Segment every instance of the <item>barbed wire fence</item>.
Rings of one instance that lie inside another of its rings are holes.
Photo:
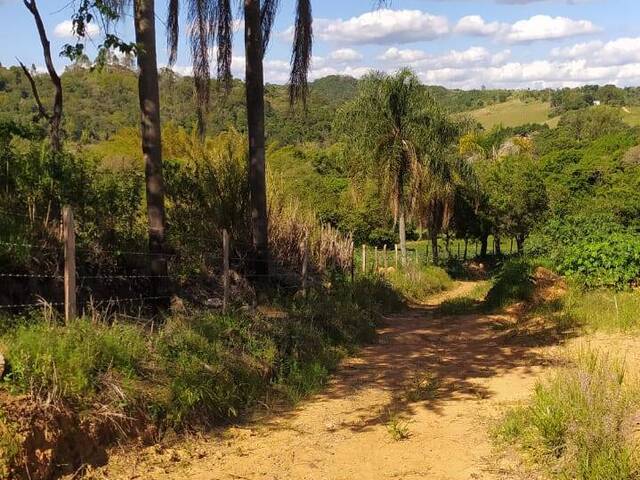
[[[52,270],[31,273],[0,271],[0,283],[6,286],[0,289],[0,312],[16,312],[40,308],[55,308],[64,311],[65,321],[70,321],[90,308],[118,308],[123,305],[143,307],[159,302],[170,303],[177,291],[171,283],[197,280],[206,284],[221,297],[202,302],[204,306],[208,306],[227,312],[231,305],[232,279],[243,278],[277,285],[277,289],[306,297],[310,288],[322,286],[323,282],[310,266],[310,253],[308,235],[300,246],[302,257],[297,271],[285,270],[270,264],[269,274],[249,273],[253,259],[250,254],[232,253],[230,235],[225,228],[222,232],[222,251],[199,251],[198,255],[210,266],[211,273],[204,275],[185,275],[178,273],[168,273],[164,275],[153,275],[146,273],[147,262],[142,262],[143,267],[127,272],[83,272],[77,266],[77,259],[83,255],[87,256],[95,253],[95,249],[76,246],[76,226],[71,208],[64,207],[56,243],[17,241],[13,239],[0,239],[0,244],[9,255],[32,255],[36,252],[45,253],[55,258],[48,266]],[[159,254],[169,260],[180,261],[180,253],[153,253],[134,250],[109,249],[99,248],[100,255],[110,255],[116,258],[124,257],[150,258]],[[38,220],[35,216],[8,212],[11,216],[20,217],[32,224]],[[199,241],[213,243],[211,238],[198,237]],[[352,277],[354,269],[352,259],[350,268]],[[16,286],[20,281],[30,284]]]

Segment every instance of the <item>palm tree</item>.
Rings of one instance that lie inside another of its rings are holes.
[[[167,265],[165,257],[166,229],[160,110],[160,103],[156,49],[155,0],[80,0],[73,16],[73,28],[78,40],[75,46],[65,45],[64,55],[77,59],[84,55],[84,45],[87,35],[87,25],[101,17],[104,25],[108,26],[122,17],[126,6],[133,4],[133,16],[136,44],[129,44],[107,31],[104,43],[99,46],[102,54],[113,48],[119,49],[126,54],[136,53],[138,69],[138,91],[140,111],[141,139],[143,158],[145,166],[146,198],[148,222],[148,235],[151,273],[154,277],[156,291],[161,283],[159,279],[167,276]]]
[[[148,225],[149,251],[151,258],[151,273],[158,279],[167,275],[167,265],[165,257],[166,228],[161,133],[160,104],[156,49],[155,10],[154,0],[134,0],[134,21],[136,42],[141,48],[137,53],[138,73],[138,88],[141,119],[141,129],[142,149],[145,168],[146,194]],[[156,281],[156,286],[161,283]]]
[[[279,0],[265,0],[263,4],[258,0],[244,0],[245,40],[245,82],[248,122],[249,160],[248,183],[249,181],[252,239],[256,256],[254,270],[259,275],[269,274],[268,220],[266,184],[266,166],[264,116],[264,84],[263,61],[268,45],[274,20],[278,9]],[[308,89],[307,77],[310,66],[312,47],[312,17],[310,0],[298,0],[292,56],[291,61],[292,67],[290,79],[290,100],[292,104],[300,97],[305,103]]]
[[[433,179],[439,178],[441,153],[456,135],[455,125],[449,121],[411,70],[404,69],[393,75],[377,72],[368,75],[363,81],[357,98],[342,108],[338,115],[336,126],[348,139],[358,157],[364,162],[363,170],[375,175],[389,207],[398,226],[402,259],[406,263],[406,224],[409,214],[418,212],[418,208],[424,204],[421,200],[423,188],[433,188]]]
[[[268,274],[269,257],[266,182],[265,127],[264,114],[264,84],[263,61],[271,36],[271,32],[279,6],[279,0],[243,0],[243,7],[245,31],[245,80],[248,126],[249,159],[248,178],[250,201],[252,240],[256,256],[254,268],[256,275]],[[230,0],[191,0],[189,4],[189,14],[194,75],[198,100],[198,116],[200,131],[204,134],[204,119],[209,100],[209,62],[208,53],[213,44],[217,44],[217,63],[218,77],[227,88],[230,84],[231,72],[233,18]],[[290,82],[290,99],[292,103],[299,98],[305,102],[308,90],[307,77],[310,66],[312,47],[312,17],[310,0],[297,0],[297,7]],[[179,35],[179,0],[170,0],[169,7],[167,38],[170,50],[170,63],[175,62]]]

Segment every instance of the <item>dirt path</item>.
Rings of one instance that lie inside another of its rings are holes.
[[[326,389],[294,410],[249,427],[229,429],[224,434],[195,440],[180,449],[160,452],[153,448],[134,454],[115,456],[105,473],[108,478],[219,480],[243,479],[286,480],[420,479],[441,480],[498,479],[514,477],[497,468],[492,458],[487,422],[498,414],[505,405],[527,397],[545,365],[545,349],[518,344],[504,332],[494,329],[495,317],[480,315],[444,316],[437,314],[437,307],[444,299],[465,295],[476,285],[468,281],[435,298],[429,304],[389,318],[386,326],[380,330],[379,342],[362,350],[358,357],[345,362]],[[398,441],[392,438],[389,425],[395,425],[395,433],[408,433],[408,438]]]

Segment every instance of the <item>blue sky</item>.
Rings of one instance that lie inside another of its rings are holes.
[[[317,0],[313,2],[316,34],[312,78],[332,74],[362,75],[372,68],[391,71],[404,66],[411,66],[426,83],[460,88],[495,87],[533,88],[571,86],[589,83],[628,85],[640,85],[640,0],[394,0],[387,9],[373,11],[374,0]],[[16,64],[16,56],[28,64],[43,65],[42,56],[32,19],[20,0],[0,0],[0,62],[4,65]],[[294,0],[283,0],[275,32],[265,65],[267,81],[283,83],[287,78],[292,19],[294,15]],[[48,29],[54,52],[59,52],[63,44],[70,42],[71,0],[39,0],[40,9]],[[160,64],[166,63],[164,36],[165,1],[159,0],[157,4]],[[243,57],[242,33],[238,31],[234,54],[234,73],[241,78]],[[183,38],[176,69],[188,75],[190,62],[187,43]],[[123,37],[131,37],[131,19],[126,17],[118,28]],[[99,44],[101,31],[94,33],[94,41]],[[56,62],[63,68],[65,60],[57,57]]]

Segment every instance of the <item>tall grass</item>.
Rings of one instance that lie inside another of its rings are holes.
[[[493,284],[487,294],[485,303],[488,308],[498,308],[503,307],[515,302],[529,300],[533,294],[534,286],[532,278],[532,265],[525,259],[513,259],[505,262],[494,279]]]
[[[450,288],[453,282],[445,270],[439,267],[431,266],[426,266],[418,267],[411,265],[406,268],[393,271],[387,275],[388,280],[395,290],[408,299],[417,302],[425,301],[430,295]]]
[[[589,329],[613,332],[634,330],[640,328],[640,294],[634,291],[622,292],[607,290],[586,291],[573,287],[569,291],[563,300],[563,304],[558,319],[564,323],[580,325]]]
[[[538,384],[531,399],[527,404],[509,411],[496,431],[497,437],[503,441],[519,445],[528,456],[540,465],[544,465],[553,478],[588,480],[630,480],[640,478],[640,461],[638,439],[634,418],[640,406],[640,386],[636,378],[629,375],[622,363],[598,352],[585,350],[578,353],[572,365],[560,370],[549,380]]]

